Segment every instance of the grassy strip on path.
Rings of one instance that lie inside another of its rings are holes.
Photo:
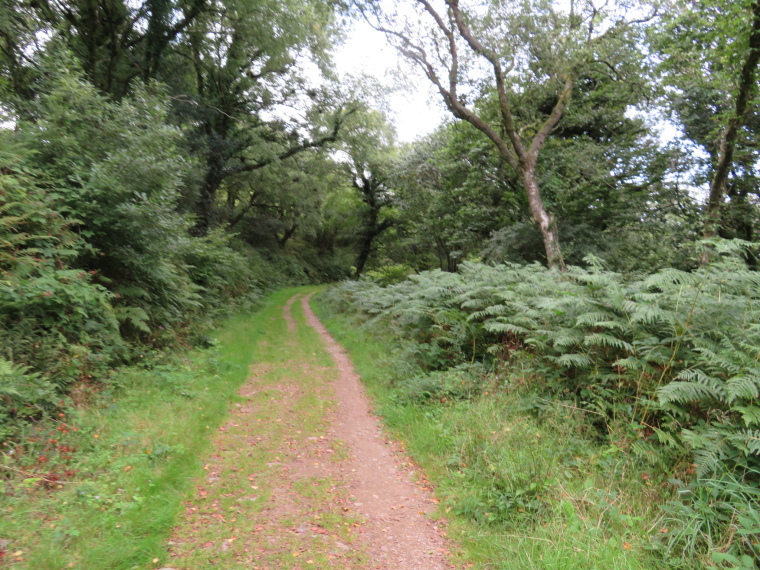
[[[459,559],[465,566],[518,570],[523,568],[625,570],[657,567],[648,554],[649,533],[665,531],[651,526],[657,522],[657,490],[636,474],[628,472],[625,458],[614,445],[601,446],[590,442],[583,424],[572,409],[548,406],[541,421],[518,408],[518,398],[496,389],[471,399],[421,404],[409,400],[399,388],[404,379],[403,360],[392,355],[393,338],[382,338],[360,327],[350,316],[330,313],[315,297],[312,302],[315,312],[337,341],[345,347],[392,434],[407,445],[408,451],[430,478],[440,501],[440,513],[446,513],[451,523],[449,536],[464,545]]]
[[[166,560],[166,541],[189,488],[189,480],[203,472],[201,458],[207,453],[211,436],[226,417],[230,401],[248,376],[249,365],[257,358],[256,341],[269,332],[270,322],[281,317],[282,304],[294,291],[282,291],[273,295],[259,313],[231,318],[218,331],[219,348],[178,355],[164,355],[162,364],[121,369],[107,386],[83,389],[65,415],[30,429],[24,440],[2,448],[0,461],[5,479],[0,480],[0,564],[37,570],[69,568],[99,569],[159,568]]]
[[[366,557],[356,541],[362,523],[350,508],[344,475],[340,465],[347,456],[345,444],[329,435],[330,420],[334,416],[335,396],[332,384],[336,371],[317,334],[305,324],[299,296],[289,307],[293,318],[289,327],[281,312],[285,296],[279,296],[278,314],[266,316],[267,335],[259,343],[249,377],[233,401],[232,413],[216,435],[211,452],[205,459],[204,475],[196,480],[194,496],[185,502],[185,512],[172,538],[172,565],[184,568],[295,568],[364,567]]]

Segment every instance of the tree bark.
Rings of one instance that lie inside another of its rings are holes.
[[[373,210],[370,215],[370,222],[367,226],[362,234],[359,251],[356,258],[354,278],[358,279],[361,275],[372,251],[372,247],[376,239],[392,225],[388,219],[378,224],[379,208],[375,211]]]
[[[297,229],[298,225],[294,223],[291,227],[286,230],[282,237],[278,239],[278,244],[281,249],[284,249],[287,243],[292,237],[295,233]]]
[[[362,273],[368,259],[372,252],[372,247],[375,239],[387,230],[392,224],[388,218],[380,222],[381,212],[388,204],[381,194],[385,191],[385,183],[372,172],[368,176],[363,173],[368,166],[357,162],[352,173],[353,178],[352,183],[355,189],[360,192],[361,199],[367,206],[364,226],[361,232],[361,238],[359,250],[356,260],[354,278],[358,279]]]
[[[523,179],[523,183],[528,197],[530,209],[534,220],[538,226],[541,233],[547,258],[547,263],[550,268],[559,268],[563,273],[566,269],[560,246],[558,228],[554,216],[547,211],[544,206],[541,198],[540,191],[535,174],[535,166],[529,166],[522,171]]]

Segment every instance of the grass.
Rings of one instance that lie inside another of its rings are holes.
[[[56,421],[35,426],[11,448],[4,447],[0,462],[6,473],[0,498],[0,562],[37,570],[68,568],[129,569],[157,566],[166,560],[166,542],[192,478],[203,472],[202,458],[209,449],[210,436],[226,417],[229,404],[248,375],[249,364],[257,357],[255,345],[292,291],[282,291],[272,296],[257,315],[239,315],[219,327],[217,349],[162,356],[163,361],[118,370],[109,386],[83,387],[74,399],[79,402]]]
[[[343,482],[318,466],[346,459],[342,442],[325,437],[335,403],[330,382],[337,371],[317,334],[306,325],[299,299],[290,308],[297,326],[294,332],[288,331],[285,322],[279,315],[269,320],[266,337],[261,340],[250,379],[232,402],[240,411],[234,410],[215,438],[214,451],[207,460],[205,477],[197,479],[195,496],[189,501],[172,537],[176,557],[171,565],[186,568],[299,568],[303,565],[353,567],[364,559],[362,552],[349,548],[361,523],[347,510],[349,492]],[[302,476],[296,464],[312,469],[321,475]],[[335,546],[340,543],[347,551]]]
[[[358,550],[336,556],[333,539],[350,545],[362,524],[341,507],[349,498],[339,479],[309,476],[289,483],[277,465],[287,461],[338,463],[347,457],[342,441],[321,441],[333,404],[323,381],[335,370],[316,333],[306,325],[298,302],[292,306],[298,330],[289,333],[281,316],[282,306],[298,289],[275,293],[260,312],[231,319],[218,329],[218,348],[165,357],[165,361],[121,370],[107,387],[82,388],[64,417],[34,428],[12,449],[4,448],[0,463],[6,472],[0,499],[0,562],[20,568],[46,569],[73,568],[123,569],[172,567],[166,544],[171,537],[182,567],[297,567],[308,559],[317,567],[361,565],[366,559]],[[421,403],[406,396],[406,364],[388,348],[390,340],[361,329],[344,316],[328,315],[316,304],[324,323],[347,349],[392,433],[403,442],[436,489],[441,511],[450,519],[449,534],[461,545],[456,562],[481,568],[635,569],[657,567],[648,548],[660,531],[657,502],[667,490],[651,483],[643,469],[621,447],[593,442],[585,419],[575,410],[547,404],[539,415],[525,410],[523,400],[493,384],[478,396]],[[295,507],[277,522],[262,507],[276,494],[288,493]],[[305,524],[322,537],[304,545],[304,537],[290,531]],[[224,438],[249,437],[249,448],[242,457],[237,444]],[[257,386],[249,393],[237,392],[252,374]],[[237,406],[252,410],[246,424],[234,414]]]
[[[316,300],[314,306],[322,322],[348,351],[386,424],[428,475],[440,502],[439,515],[450,518],[449,535],[463,546],[458,554],[459,562],[479,568],[616,569],[639,569],[659,567],[651,548],[661,533],[659,503],[672,491],[651,481],[642,462],[614,444],[596,442],[586,420],[578,410],[547,403],[539,413],[528,411],[519,393],[511,393],[491,381],[478,396],[460,399],[439,398],[422,405],[404,391],[413,372],[406,361],[393,353],[394,339],[361,327],[349,316],[331,313]]]

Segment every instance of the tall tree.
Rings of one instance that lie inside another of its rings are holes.
[[[747,193],[754,191],[757,176],[758,110],[757,70],[760,63],[760,0],[699,0],[692,2],[676,2],[674,11],[659,37],[658,47],[662,56],[669,101],[675,117],[682,126],[686,136],[706,150],[709,156],[709,190],[704,215],[703,236],[707,238],[719,235],[730,222],[723,215],[723,203],[728,195],[738,210],[747,202]],[[746,226],[740,236],[752,239],[752,225],[743,220]]]
[[[356,237],[357,247],[354,276],[357,279],[363,272],[378,238],[395,223],[388,213],[393,204],[393,196],[389,184],[390,164],[395,148],[394,133],[387,120],[380,112],[371,110],[365,107],[354,115],[349,123],[342,138],[341,150],[345,153],[343,167],[360,201],[360,207],[358,212],[359,224]]]
[[[466,123],[450,123],[440,127],[434,133],[403,148],[395,164],[393,183],[399,206],[399,224],[403,227],[398,250],[402,261],[419,270],[428,269],[436,263],[442,271],[456,271],[459,261],[479,254],[492,233],[500,228],[513,225],[521,219],[526,208],[524,197],[513,174],[499,157],[493,146],[483,139],[479,132]]]
[[[466,7],[458,0],[446,0],[442,3],[429,0],[417,0],[418,19],[400,18],[398,10],[380,9],[379,3],[370,1],[362,6],[363,12],[373,26],[384,33],[403,55],[419,66],[438,91],[449,111],[457,118],[468,122],[480,131],[496,146],[500,155],[518,175],[529,204],[531,216],[541,231],[548,266],[564,269],[557,219],[546,207],[539,185],[537,170],[541,150],[561,120],[570,101],[579,73],[590,67],[605,67],[617,75],[636,51],[631,49],[635,39],[636,24],[644,20],[626,20],[622,11],[626,4],[596,3],[592,0],[571,2],[569,11],[551,0],[528,1],[518,4],[504,0],[495,0],[485,5]],[[517,108],[515,103],[525,83],[541,84],[553,93],[552,105],[545,109]],[[499,113],[489,120],[471,103],[492,93],[497,100]],[[484,67],[490,70],[488,79],[483,71]]]
[[[194,152],[204,162],[205,170],[195,207],[198,222],[194,233],[203,234],[217,222],[229,222],[224,217],[225,209],[216,207],[220,190],[226,182],[285,160],[309,149],[321,147],[336,141],[342,122],[350,109],[332,99],[329,90],[313,88],[304,77],[303,64],[310,59],[324,68],[327,63],[327,48],[333,32],[333,5],[308,0],[240,2],[225,0],[216,2],[214,10],[206,13],[188,29],[187,40],[177,47],[174,62],[185,73],[178,76],[176,108],[181,120],[191,125],[191,142]],[[292,110],[286,117],[282,111],[286,109]],[[293,18],[292,13],[299,13],[299,18]]]
[[[39,73],[39,60],[35,55],[46,48],[45,38],[54,38],[65,44],[78,59],[87,79],[101,91],[119,99],[131,91],[136,79],[146,81],[158,78],[165,67],[167,53],[201,14],[212,9],[208,0],[145,0],[138,2],[119,0],[38,0],[30,2],[19,0],[2,0],[3,7],[0,25],[2,60],[5,73],[13,82],[14,91],[18,95],[31,88],[33,80]]]
[[[0,18],[0,73],[6,77],[6,88],[21,98],[19,113],[33,108],[36,78],[42,75],[40,53],[62,49],[73,55],[89,81],[104,93],[118,100],[139,88],[139,84],[156,80],[166,84],[174,108],[171,120],[184,126],[190,151],[202,164],[201,183],[191,190],[197,194],[189,199],[197,221],[193,230],[196,235],[205,235],[212,226],[229,222],[225,217],[230,208],[219,207],[220,189],[232,177],[268,167],[304,151],[334,143],[347,109],[331,97],[331,89],[315,89],[306,78],[305,66],[313,64],[324,75],[328,73],[328,49],[336,31],[335,16],[336,3],[311,0],[157,0],[130,1],[50,0],[28,3],[17,0],[0,0],[8,5],[11,15]],[[51,37],[51,42],[39,42],[40,37]]]

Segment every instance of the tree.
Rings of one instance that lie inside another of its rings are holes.
[[[150,81],[166,74],[167,54],[201,14],[213,8],[207,0],[145,0],[141,2],[127,2],[123,0],[102,0],[95,2],[87,0],[39,0],[31,2],[16,0],[2,0],[3,15],[0,19],[0,48],[5,75],[9,78],[14,95],[28,98],[35,80],[40,74],[38,53],[46,49],[43,38],[52,37],[61,42],[76,56],[87,79],[102,92],[120,98],[130,92],[137,80]]]
[[[232,177],[224,186],[229,211],[225,215],[229,220],[226,228],[238,233],[252,245],[283,248],[297,234],[311,236],[317,234],[323,218],[322,205],[334,186],[341,183],[339,169],[326,153],[319,149],[314,148],[306,150],[278,163],[275,168],[261,169]]]
[[[220,190],[230,178],[265,168],[310,149],[322,147],[336,141],[343,119],[351,110],[333,97],[333,87],[315,88],[306,78],[304,68],[308,61],[324,73],[328,66],[328,47],[336,32],[334,3],[315,0],[146,0],[137,3],[124,0],[106,0],[102,2],[42,0],[30,3],[8,0],[0,0],[8,5],[9,15],[0,17],[0,77],[5,76],[5,91],[15,94],[17,116],[34,115],[34,99],[39,89],[39,78],[46,74],[41,64],[47,52],[68,52],[75,58],[88,81],[104,94],[119,101],[154,80],[165,84],[172,103],[171,123],[184,127],[189,152],[202,163],[201,184],[186,188],[196,220],[194,235],[205,235],[212,227],[230,222],[224,217],[229,208],[219,207]],[[46,43],[37,39],[47,36],[52,39]]]
[[[360,201],[360,205],[358,213],[359,225],[356,236],[358,250],[355,262],[354,278],[360,277],[373,250],[376,240],[394,224],[393,218],[387,215],[393,204],[393,198],[389,182],[390,164],[395,150],[394,133],[387,120],[381,113],[363,106],[350,120],[342,137],[341,149],[345,157],[341,165]]]
[[[450,123],[440,127],[434,133],[403,148],[394,166],[393,183],[398,202],[400,233],[397,248],[398,261],[410,265],[418,270],[427,269],[437,264],[442,271],[456,271],[459,262],[472,256],[478,256],[492,233],[502,227],[511,226],[522,219],[525,206],[519,185],[494,148],[469,123]]]
[[[729,196],[734,204],[733,211],[746,209],[747,194],[755,190],[756,184],[758,130],[757,69],[760,62],[760,0],[727,1],[717,0],[700,0],[695,2],[677,2],[674,16],[668,20],[657,42],[663,61],[661,68],[665,73],[669,102],[687,137],[705,149],[709,156],[709,187],[707,203],[704,212],[703,237],[710,238],[722,233],[729,223],[723,215],[725,197]],[[739,235],[745,239],[752,240],[752,225],[746,216],[739,216],[738,224],[745,226]],[[703,256],[704,263],[710,256]]]
[[[232,0],[219,0],[212,4],[214,9],[206,12],[189,27],[184,41],[178,44],[172,59],[176,66],[173,76],[167,79],[170,85],[176,84],[175,108],[180,121],[191,126],[189,141],[193,153],[204,161],[204,172],[194,209],[197,219],[194,233],[201,236],[217,223],[231,221],[224,218],[232,193],[228,193],[226,210],[216,208],[220,190],[226,182],[278,163],[305,151],[335,142],[346,115],[353,111],[332,97],[331,89],[317,89],[305,81],[301,63],[312,58],[322,69],[326,65],[328,41],[333,35],[333,5],[309,0],[239,2]],[[293,111],[287,118],[282,113],[287,107]]]
[[[694,239],[695,216],[690,197],[673,178],[672,163],[679,158],[675,151],[662,149],[641,120],[625,113],[631,100],[629,88],[600,74],[585,74],[576,86],[574,101],[543,150],[538,177],[546,200],[564,222],[559,231],[567,263],[582,264],[589,253],[605,260],[610,268],[625,271],[645,271],[679,262],[678,244]],[[422,271],[438,265],[442,270],[455,271],[460,260],[482,258],[492,262],[532,263],[544,259],[541,235],[533,222],[519,179],[480,132],[465,121],[444,125],[431,135],[404,148],[394,166],[393,188],[397,203],[399,225],[395,247],[389,254],[397,261]],[[524,97],[541,102],[542,91],[526,89]],[[497,112],[494,106],[480,108],[484,117]]]
[[[401,53],[420,68],[437,89],[449,111],[457,118],[468,122],[484,134],[497,148],[501,157],[517,174],[528,201],[532,218],[541,231],[548,266],[565,269],[559,239],[558,220],[545,206],[537,175],[540,154],[547,140],[560,122],[570,101],[579,73],[590,67],[604,67],[619,76],[634,52],[636,24],[648,19],[629,21],[613,11],[607,2],[598,8],[591,0],[571,2],[569,12],[546,0],[527,1],[516,6],[511,2],[496,0],[485,6],[466,8],[457,0],[446,0],[440,9],[430,0],[416,0],[422,16],[416,26],[399,24],[397,13],[381,12],[377,2],[369,2],[361,9],[375,28],[385,33]],[[516,102],[524,86],[531,83],[541,85],[553,94],[551,105],[547,109],[518,108]],[[470,102],[493,96],[498,104],[499,114],[489,121]],[[490,69],[490,83],[480,72],[484,65]]]

